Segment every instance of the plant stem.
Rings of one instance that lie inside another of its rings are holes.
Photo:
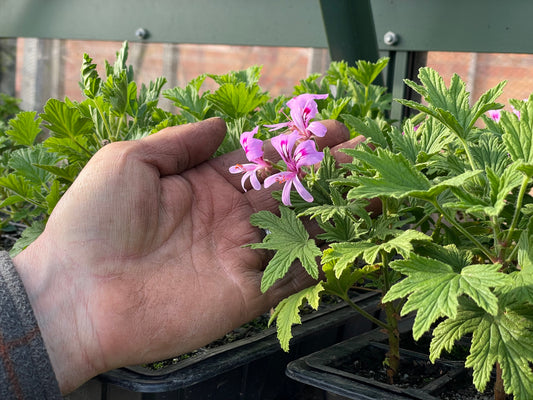
[[[387,331],[390,329],[388,325],[384,322],[375,317],[371,314],[366,311],[358,305],[351,300],[348,296],[347,296],[342,299],[358,313],[364,317],[381,328],[387,330]]]
[[[525,175],[523,179],[517,199],[513,217],[505,242],[506,243],[510,243],[513,235],[516,228],[521,211],[523,200],[531,177]]]
[[[500,231],[497,216],[493,216],[492,218],[491,216],[491,221],[493,229],[493,233],[494,249],[496,255],[501,259],[502,251],[502,244],[499,240]]]
[[[431,214],[426,214],[424,217],[419,220],[410,228],[415,230],[419,227],[425,222],[429,219],[431,218]]]
[[[474,165],[473,158],[471,154],[468,146],[466,140],[464,140],[461,136],[457,135],[458,139],[459,138],[463,145],[463,147],[467,156],[472,171],[476,170],[475,166]]]
[[[496,363],[496,378],[494,386],[494,400],[506,400],[507,397],[504,389],[504,385],[502,376],[502,372],[501,367],[499,363]]]
[[[106,139],[110,139],[112,136],[111,128],[109,124],[109,121],[106,120],[105,115],[103,111],[100,107],[98,103],[95,101],[94,103],[98,112],[100,115],[102,119],[104,126],[107,131],[108,135],[108,138]],[[101,138],[104,139],[106,138]]]
[[[445,219],[470,240],[488,257],[491,262],[496,263],[498,258],[494,255],[484,246],[471,234],[456,221],[454,217],[450,216],[436,201],[432,202],[432,203],[436,208],[444,217]]]
[[[388,328],[388,338],[389,350],[386,355],[387,373],[388,380],[390,384],[393,384],[396,376],[398,374],[400,361],[400,340],[398,326],[397,310],[391,302],[389,302],[384,304],[385,311]]]
[[[386,355],[387,375],[389,383],[393,384],[398,373],[400,361],[400,355],[399,351],[400,347],[400,342],[398,326],[399,312],[392,302],[388,302],[382,305],[386,315],[389,350]],[[382,250],[380,253],[382,263],[381,267],[384,281],[382,291],[384,295],[390,290],[391,284],[389,273],[390,271],[389,263],[390,259],[390,254]]]

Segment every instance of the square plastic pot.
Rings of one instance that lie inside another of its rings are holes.
[[[458,361],[437,361],[434,365],[430,362],[427,354],[404,349],[400,350],[402,363],[407,366],[406,371],[413,378],[420,378],[418,383],[412,386],[387,384],[375,379],[370,374],[357,371],[371,371],[376,363],[378,367],[383,361],[388,348],[385,333],[378,329],[354,337],[303,357],[288,364],[286,373],[291,378],[299,382],[321,390],[333,399],[372,400],[439,400],[438,394],[446,391],[448,387],[464,384],[467,373],[462,362]],[[400,331],[409,332],[413,320],[407,319],[400,322]],[[433,370],[432,378],[426,377],[427,370]],[[425,370],[422,374],[417,369]]]

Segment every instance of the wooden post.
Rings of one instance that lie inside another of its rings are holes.
[[[63,61],[64,45],[62,41],[57,39],[25,39],[22,72],[23,76],[20,96],[22,99],[21,108],[25,110],[30,110],[41,111],[44,105],[49,98],[61,98],[64,94],[63,65]]]

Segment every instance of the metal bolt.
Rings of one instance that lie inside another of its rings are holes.
[[[395,45],[398,41],[399,39],[397,34],[391,31],[387,31],[389,32],[385,33],[383,39],[385,44],[390,46]]]
[[[136,37],[140,39],[145,39],[147,38],[149,34],[147,30],[143,28],[138,28],[135,32]]]

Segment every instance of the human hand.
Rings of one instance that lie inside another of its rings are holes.
[[[241,150],[213,159],[209,159],[225,136],[225,123],[218,118],[198,123],[169,128],[138,141],[111,143],[94,156],[55,208],[42,235],[13,260],[29,295],[62,392],[67,393],[97,374],[121,366],[155,361],[184,353],[206,344],[266,311],[281,299],[313,283],[303,268],[293,267],[288,276],[264,294],[259,290],[262,272],[268,260],[268,254],[242,246],[261,240],[260,231],[249,223],[249,215],[260,210],[276,211],[278,206],[267,190],[242,192],[240,176],[230,174],[227,168],[246,159]],[[329,134],[319,140],[321,146],[332,146],[347,140],[347,129],[336,121],[325,121]]]

